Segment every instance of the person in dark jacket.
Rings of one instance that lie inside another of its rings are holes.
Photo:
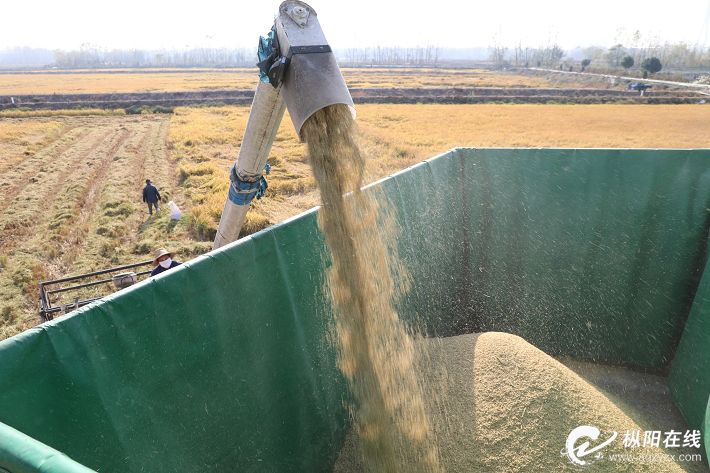
[[[169,269],[173,268],[182,264],[182,262],[172,261],[176,254],[175,252],[169,252],[164,248],[158,248],[155,252],[155,257],[152,264],[154,268],[151,272],[150,277],[155,276]]]
[[[158,203],[161,197],[156,187],[152,185],[150,180],[146,178],[146,185],[143,190],[143,201],[147,203],[150,215],[152,215],[152,210],[151,206],[155,207],[157,213],[160,211]]]

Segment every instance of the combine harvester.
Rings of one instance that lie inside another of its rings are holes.
[[[324,269],[329,263],[314,209],[234,243],[251,200],[265,189],[262,171],[286,104],[297,131],[311,113],[331,103],[353,104],[312,9],[301,2],[283,2],[270,37],[261,42],[262,67],[270,82],[259,84],[215,244],[211,253],[0,343],[0,473],[59,472],[331,471],[351,424],[346,382],[336,365],[336,349],[329,341],[332,309],[324,290]],[[669,387],[690,428],[705,431],[710,384],[710,270],[706,271],[710,208],[710,150],[488,149],[454,149],[372,185],[389,203],[400,228],[395,244],[412,280],[411,289],[398,308],[402,319],[425,329],[428,336],[445,337],[471,332],[500,331],[518,335],[548,354],[632,365],[670,374]]]

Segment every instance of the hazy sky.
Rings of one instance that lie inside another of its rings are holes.
[[[379,44],[400,46],[434,44],[444,47],[474,47],[491,45],[493,36],[498,34],[503,42],[511,45],[519,41],[534,47],[556,39],[563,48],[596,44],[610,47],[620,26],[628,32],[639,30],[645,35],[657,35],[672,42],[684,41],[695,43],[698,39],[710,4],[710,0],[680,0],[660,6],[658,0],[549,0],[529,1],[510,0],[486,1],[442,0],[434,2],[405,2],[382,0],[361,0],[350,2],[339,0],[314,0],[308,3],[316,10],[329,43],[336,48]],[[76,49],[85,42],[108,48],[177,49],[199,45],[226,46],[255,46],[259,35],[268,33],[280,0],[189,1],[121,0],[117,1],[73,0],[56,1],[4,0],[1,10],[0,48],[22,46],[68,49]]]

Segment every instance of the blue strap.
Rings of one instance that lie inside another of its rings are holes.
[[[235,167],[234,165],[230,170],[230,179],[231,183],[229,191],[229,200],[237,205],[249,205],[255,196],[258,200],[262,198],[268,186],[268,184],[264,176],[253,182],[244,181],[240,180],[236,174]],[[271,167],[267,165],[269,171]]]

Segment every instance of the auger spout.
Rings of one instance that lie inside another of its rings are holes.
[[[301,140],[301,126],[316,111],[333,104],[347,104],[355,116],[355,110],[353,102],[333,53],[325,38],[315,11],[306,3],[298,1],[285,1],[280,6],[273,26],[267,37],[260,38],[258,55],[261,79],[256,91],[237,161],[230,171],[230,189],[220,221],[213,247],[215,249],[237,240],[253,197],[261,198],[267,186],[263,173],[276,134],[286,108]]]

